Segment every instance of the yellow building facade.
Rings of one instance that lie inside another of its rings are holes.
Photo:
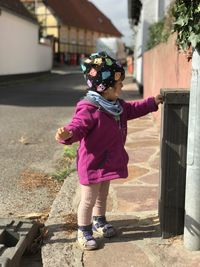
[[[110,36],[109,34],[105,34],[92,31],[65,25],[60,24],[59,21],[49,8],[42,3],[40,3],[36,10],[36,15],[41,26],[43,37],[52,36],[59,41],[55,48],[55,52],[68,53],[80,53],[89,54],[95,51],[96,43],[97,38],[102,37]]]
[[[62,22],[62,18],[52,10],[50,6],[46,5],[44,1],[38,0],[39,1],[27,0],[20,0],[28,9],[35,14],[37,18],[40,25],[40,35],[43,37],[51,38],[53,43],[54,51],[55,58],[60,59],[65,62],[71,64],[78,63],[79,59],[83,54],[86,55],[95,52],[96,48],[96,42],[97,38],[102,37],[108,37],[113,35],[101,32],[99,32],[86,28],[76,27],[72,25],[68,25]],[[57,1],[57,5],[59,6],[59,1]]]

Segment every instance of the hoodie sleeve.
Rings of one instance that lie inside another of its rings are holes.
[[[79,141],[88,134],[90,130],[94,127],[95,123],[95,120],[92,115],[93,113],[93,111],[91,107],[84,105],[77,105],[75,113],[70,123],[64,126],[64,128],[70,130],[73,134],[74,135],[70,138],[69,139],[60,141],[60,143],[68,145],[73,143]]]
[[[127,119],[129,120],[137,118],[145,115],[151,112],[157,111],[158,109],[158,107],[155,102],[155,98],[154,97],[150,97],[146,99],[141,101],[125,102],[124,105],[125,109],[127,112]]]

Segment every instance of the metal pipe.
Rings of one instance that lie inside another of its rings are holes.
[[[194,50],[192,61],[192,75],[190,96],[189,113],[188,139],[187,154],[187,161],[186,184],[185,209],[185,214],[184,237],[184,246],[190,250],[197,251],[195,250],[200,250],[200,55],[198,51]]]

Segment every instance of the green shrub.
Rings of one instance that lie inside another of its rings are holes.
[[[162,42],[166,42],[170,34],[169,33],[164,31],[165,19],[162,20],[153,24],[149,27],[149,39],[147,43],[147,49],[150,49]]]
[[[172,32],[174,19],[173,13],[172,13],[174,5],[174,1],[172,1],[172,2],[169,6],[168,11],[167,9],[166,15],[163,19],[157,22],[152,24],[149,28],[149,39],[147,43],[147,49],[151,49],[152,48],[160,43],[168,42],[167,41]]]

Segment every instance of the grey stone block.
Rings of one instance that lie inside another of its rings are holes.
[[[35,222],[33,222],[29,220],[9,219],[0,219],[0,267],[18,267],[22,256],[27,248],[30,247],[31,244],[39,232],[39,227],[42,226]]]

